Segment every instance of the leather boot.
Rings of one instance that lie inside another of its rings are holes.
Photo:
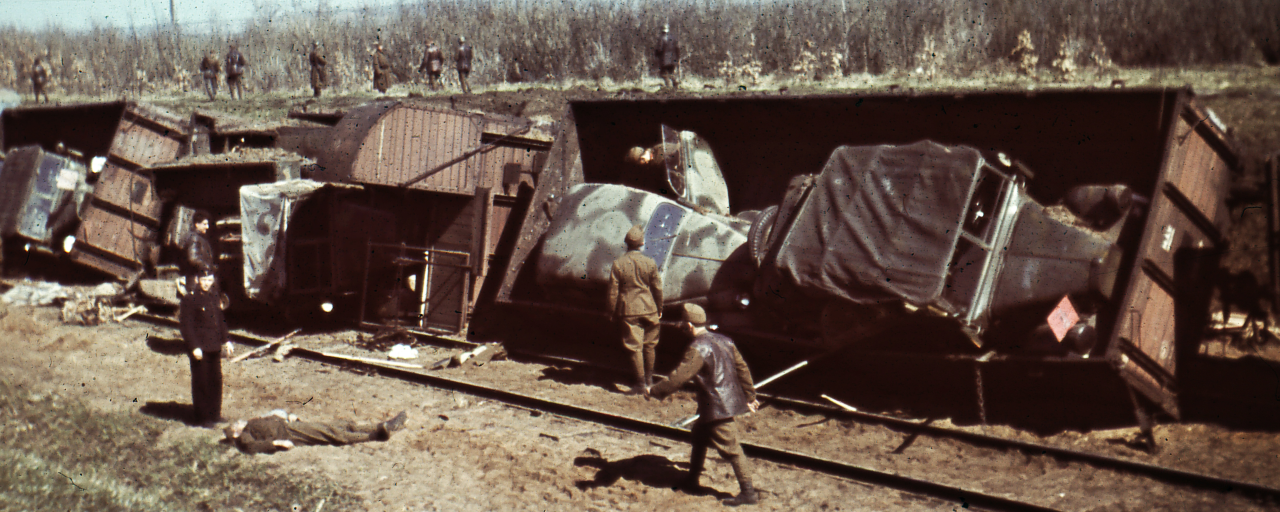
[[[740,485],[740,493],[736,497],[722,500],[722,504],[733,507],[759,503],[759,498],[758,493],[755,489],[748,471],[747,464],[743,456],[738,456],[729,461],[733,468]]]

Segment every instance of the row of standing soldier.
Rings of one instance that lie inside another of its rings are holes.
[[[680,57],[680,49],[675,36],[670,33],[669,25],[665,24],[655,52],[659,66],[659,71],[665,87],[678,89],[676,70]],[[232,42],[225,57],[226,82],[231,99],[243,99],[243,84],[242,79],[247,67],[247,61],[236,44]],[[418,71],[427,73],[430,90],[440,90],[444,65],[444,57],[440,47],[430,40]],[[202,77],[203,89],[211,101],[216,98],[218,87],[218,76],[223,70],[222,64],[212,51],[203,57],[199,67]],[[310,83],[315,97],[319,97],[327,82],[327,61],[320,51],[320,46],[318,40],[312,44],[309,62],[311,68]],[[464,37],[460,37],[454,58],[460,86],[464,93],[471,94],[468,78],[472,68],[473,50]],[[382,45],[378,44],[373,56],[375,89],[383,94],[389,89],[392,66]],[[49,79],[49,70],[37,56],[32,69],[31,78],[35,102],[39,102],[42,94],[47,104],[49,100],[46,90]]]

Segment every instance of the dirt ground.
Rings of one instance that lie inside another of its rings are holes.
[[[268,356],[225,365],[225,417],[232,420],[283,407],[305,419],[380,421],[403,409],[410,413],[407,428],[387,442],[343,447],[302,447],[280,454],[252,456],[277,464],[270,470],[335,481],[366,501],[368,510],[718,510],[720,499],[738,492],[730,467],[713,456],[698,496],[671,489],[687,467],[688,445],[509,406],[461,394],[294,358],[275,363]],[[1174,508],[1251,510],[1266,507],[1233,494],[1186,490],[1127,475],[1015,452],[976,448],[949,439],[916,438],[892,430],[767,407],[743,422],[748,440],[1065,510],[1144,510]],[[0,313],[0,377],[33,390],[77,396],[99,410],[134,412],[172,421],[159,442],[182,438],[221,443],[221,432],[189,426],[182,421],[190,400],[187,366],[176,330],[139,322],[86,327],[61,324],[56,308],[7,306]],[[1156,430],[1164,449],[1153,457],[1117,442],[1133,435],[1133,430],[1073,432],[1042,438],[1003,427],[965,427],[986,432],[1280,486],[1277,433],[1235,432],[1209,425],[1163,425]],[[694,411],[692,395],[686,391],[663,403],[620,395],[606,372],[495,360],[482,366],[439,370],[438,375],[668,424]],[[954,510],[962,506],[760,461],[755,462],[756,481],[764,496],[760,510]],[[297,346],[367,357],[384,357],[352,346],[357,333],[348,331],[298,336]],[[426,346],[414,362],[429,363],[459,351]],[[223,457],[249,457],[226,445]]]

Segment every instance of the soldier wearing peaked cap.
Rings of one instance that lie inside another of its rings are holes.
[[[695,380],[699,417],[692,427],[693,447],[690,459],[690,471],[681,487],[687,490],[700,489],[699,478],[704,466],[707,448],[712,445],[733,468],[740,485],[740,495],[723,501],[725,505],[734,506],[758,503],[759,497],[750,475],[750,468],[738,440],[738,428],[735,417],[755,412],[759,406],[751,373],[732,340],[726,336],[708,331],[706,314],[702,307],[692,304],[684,304],[682,329],[694,338],[680,363],[668,379],[652,387],[649,391],[654,398],[663,399],[676,391],[687,381]]]
[[[658,343],[663,297],[661,277],[656,262],[641,252],[644,242],[644,226],[636,225],[627,232],[624,240],[629,250],[613,262],[610,277],[607,306],[611,320],[619,325],[624,348],[629,352],[636,380],[632,394],[646,393],[651,384],[656,348]]]

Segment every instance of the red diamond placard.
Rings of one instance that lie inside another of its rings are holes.
[[[1067,296],[1064,296],[1047,318],[1047,321],[1058,342],[1062,342],[1069,329],[1079,321],[1079,317],[1073,305]]]

